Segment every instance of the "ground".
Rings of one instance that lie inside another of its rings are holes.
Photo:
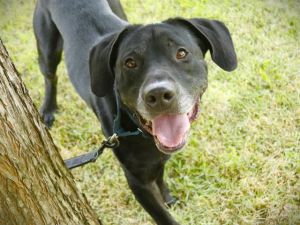
[[[207,54],[209,66],[209,87],[202,101],[200,119],[192,126],[193,131],[189,143],[182,152],[175,155],[168,164],[166,180],[171,190],[181,201],[169,210],[181,224],[198,225],[236,224],[293,225],[300,224],[300,53],[300,2],[296,0],[255,0],[251,1],[227,0],[164,0],[160,1],[146,0],[121,0],[131,23],[153,23],[173,16],[214,18],[225,22],[232,34],[239,62],[238,69],[231,73],[224,72],[213,63]],[[105,224],[146,225],[153,224],[152,220],[135,200],[127,185],[119,164],[108,149],[96,163],[72,171],[79,187],[84,192],[92,206]],[[44,89],[42,76],[37,66],[37,53],[32,28],[32,17],[35,0],[0,0],[0,34],[37,107],[41,106]],[[94,115],[77,95],[68,80],[64,65],[60,63],[59,72],[58,98],[59,110],[51,134],[63,157],[67,158],[97,147],[102,139],[101,130]]]

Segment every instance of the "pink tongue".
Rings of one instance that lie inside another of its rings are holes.
[[[189,119],[187,115],[162,115],[157,117],[152,121],[153,131],[153,135],[155,135],[161,144],[167,147],[171,148],[180,145],[184,138],[186,133],[189,129],[190,125]]]

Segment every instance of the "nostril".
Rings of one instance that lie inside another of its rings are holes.
[[[156,103],[156,97],[153,95],[147,95],[146,100],[147,103],[151,105],[152,105]]]
[[[164,92],[163,99],[166,101],[171,101],[174,95],[172,92],[166,92],[165,94]]]

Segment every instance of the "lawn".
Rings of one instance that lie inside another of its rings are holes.
[[[225,22],[232,34],[239,62],[238,69],[231,73],[224,72],[212,62],[208,53],[209,87],[203,98],[200,117],[193,127],[189,143],[182,152],[175,155],[167,164],[166,179],[172,192],[181,201],[169,210],[181,224],[198,225],[236,224],[241,225],[300,225],[300,2],[296,0],[255,0],[251,1],[229,0],[164,0],[160,1],[148,0],[121,0],[131,23],[154,23],[173,16],[214,18]],[[87,197],[91,205],[105,224],[138,225],[146,225],[153,224],[152,220],[136,201],[128,186],[118,163],[111,152],[107,150],[96,163],[72,171],[79,187]],[[35,0],[0,0],[0,34],[37,107],[41,106],[44,89],[42,76],[37,66],[37,53],[32,28],[32,17]],[[67,158],[97,147],[102,140],[101,129],[95,117],[75,92],[68,79],[64,64],[60,63],[59,72],[58,96],[59,110],[51,134],[63,157]]]

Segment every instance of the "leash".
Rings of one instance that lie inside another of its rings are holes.
[[[92,162],[95,162],[97,159],[103,152],[105,148],[115,148],[119,146],[119,142],[117,134],[113,134],[113,135],[109,137],[109,138],[103,141],[102,142],[99,148],[100,149],[94,150],[93,151],[74,157],[63,161],[68,169],[72,169]]]
[[[105,148],[115,148],[119,146],[120,145],[119,138],[120,137],[135,136],[142,135],[142,137],[146,138],[150,138],[150,136],[142,131],[139,127],[139,123],[137,118],[135,114],[130,113],[130,111],[125,107],[123,107],[125,112],[129,117],[132,122],[138,127],[135,131],[126,131],[121,125],[121,111],[120,102],[117,91],[115,91],[116,105],[117,112],[113,125],[113,132],[114,134],[103,141],[98,149],[89,152],[69,159],[63,161],[68,169],[72,169],[93,162],[95,162],[98,158],[103,152]]]

